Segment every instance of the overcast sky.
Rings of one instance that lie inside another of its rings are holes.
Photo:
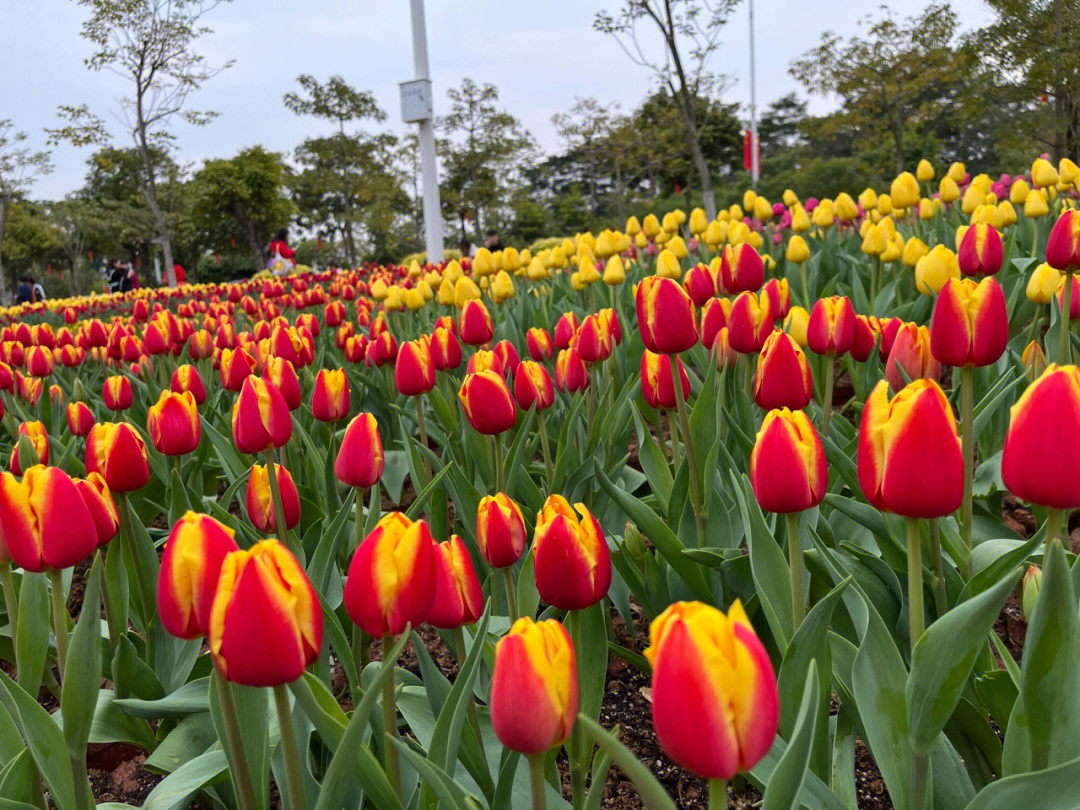
[[[221,115],[206,128],[175,124],[179,160],[197,165],[207,157],[227,157],[256,142],[287,154],[305,137],[326,130],[326,125],[286,112],[281,99],[302,72],[321,79],[339,73],[353,86],[372,91],[394,129],[402,133],[397,83],[413,76],[409,7],[407,0],[236,0],[212,11],[205,19],[214,32],[198,44],[213,65],[235,60],[235,65],[209,81],[190,101],[191,108],[215,110]],[[624,112],[633,108],[651,87],[651,73],[631,63],[615,42],[591,29],[596,10],[617,8],[617,0],[427,0],[427,25],[436,114],[446,112],[446,90],[466,77],[498,86],[502,106],[521,120],[547,152],[560,147],[550,122],[553,114],[572,105],[575,97],[593,96],[605,103],[618,103]],[[78,34],[88,11],[70,0],[0,0],[0,118],[10,118],[37,145],[44,145],[43,127],[56,125],[56,105],[86,103],[101,115],[117,108],[117,101],[128,89],[113,73],[88,71],[83,62],[91,50]],[[799,87],[786,71],[791,60],[817,43],[823,30],[847,35],[858,32],[858,19],[879,4],[857,0],[823,3],[804,0],[756,0],[757,84],[758,107]],[[732,80],[724,100],[749,105],[748,11],[744,0],[732,16],[710,68]],[[81,186],[90,150],[61,146],[54,153],[55,171],[36,185],[34,197],[59,197]],[[981,0],[953,0],[965,30],[983,25],[991,17]],[[908,0],[893,4],[910,14],[925,8],[927,0]],[[833,101],[811,98],[811,110],[826,111]],[[118,145],[130,143],[108,115]]]

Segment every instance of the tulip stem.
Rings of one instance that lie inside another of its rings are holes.
[[[547,487],[547,491],[550,491],[553,478],[553,467],[547,435],[545,419],[543,411],[537,410],[542,452],[545,465]]]
[[[825,363],[825,367],[824,392],[822,404],[823,411],[822,430],[822,436],[828,436],[829,425],[831,420],[834,380],[834,358],[831,354],[824,357]]]
[[[134,539],[133,522],[128,493],[119,491],[116,496],[119,503],[121,518],[121,540],[127,544],[131,559],[135,562],[136,568],[138,573],[135,577],[139,593],[143,616],[144,632],[149,639],[151,625],[155,615],[156,607],[155,600],[148,590],[148,584],[141,574],[149,568],[143,564],[141,545]],[[149,644],[148,651],[154,649]]]
[[[62,681],[66,680],[66,667],[69,639],[69,634],[67,624],[69,618],[63,586],[62,571],[51,568],[50,573],[54,632],[56,639],[57,658],[58,668]]]
[[[925,627],[921,550],[921,541],[918,518],[907,517],[907,551],[909,606],[910,643],[912,648],[923,634]]]
[[[183,483],[182,469],[183,465],[183,458],[180,454],[174,457],[175,469],[178,479],[182,485]]]
[[[532,810],[546,810],[546,788],[544,772],[544,753],[528,755],[532,802]]]
[[[584,749],[584,739],[581,724],[574,723],[569,741],[568,754],[572,793],[572,807],[576,810],[582,808],[585,798],[585,764],[589,756]],[[576,659],[577,670],[575,676],[580,684],[581,678],[581,652],[585,649],[581,626],[581,610],[569,610],[566,617],[573,645],[577,652]],[[591,753],[592,744],[589,748]]]
[[[788,548],[794,627],[797,631],[805,615],[803,576],[803,558],[798,527],[799,513],[786,513],[785,517],[787,529]]]
[[[505,481],[504,460],[502,454],[502,448],[501,433],[493,435],[493,449],[496,472],[496,484],[497,492],[505,492]]]
[[[382,690],[383,718],[384,732],[393,737],[399,737],[397,721],[395,683],[395,674],[393,672],[384,680]],[[388,777],[399,800],[402,798],[399,758],[397,747],[391,743],[386,743],[385,762]],[[384,664],[393,668],[395,662],[386,662],[385,658],[393,648],[394,644],[393,634],[385,633],[382,639],[382,645]]]
[[[962,570],[966,573],[970,571],[971,563],[973,516],[973,484],[975,443],[973,417],[974,399],[974,371],[972,367],[966,366],[961,369],[962,380],[961,385],[961,421],[964,485],[961,518],[961,535],[964,543],[966,558],[963,562]]]
[[[503,579],[506,593],[508,612],[511,625],[519,618],[519,610],[516,595],[516,590],[512,570],[512,566],[508,566],[501,569]]]
[[[422,448],[426,451],[428,448],[428,439],[424,415],[423,400],[423,394],[414,398],[416,407],[419,438]],[[426,452],[423,452],[423,463],[425,474],[425,485],[432,477],[431,464]],[[416,490],[422,489],[422,486]]]
[[[10,564],[1,564],[0,569],[0,586],[3,592],[13,650],[17,650],[18,601],[17,593],[11,573]]]
[[[673,469],[673,474],[677,476],[681,461],[679,449],[679,440],[676,420],[673,417],[669,410],[666,412],[667,418],[668,430],[670,435],[672,463]],[[663,443],[663,436],[661,432],[660,438]]]
[[[703,549],[706,545],[706,538],[705,507],[703,489],[690,429],[685,399],[682,386],[676,379],[676,384],[673,385],[682,436],[685,443],[685,452],[689,470],[696,522],[698,547]]]
[[[216,678],[217,690],[225,732],[230,769],[234,777],[241,810],[257,810],[254,787],[245,750],[238,716],[231,685],[219,671]]]
[[[301,762],[287,688],[284,684],[276,684],[273,689],[278,721],[282,750],[286,768],[286,783],[289,795],[289,810],[306,810],[306,799],[302,777]]]
[[[948,610],[948,602],[944,571],[940,533],[940,527],[937,518],[929,519],[930,546],[932,562],[936,580],[936,610],[939,617]]]
[[[277,466],[274,460],[272,449],[265,452],[268,479],[275,511],[276,533],[283,543],[295,553],[298,551],[291,546],[277,474]]]
[[[1037,254],[1039,241],[1039,218],[1032,218],[1033,226],[1033,239],[1030,257],[1035,258]]]
[[[727,810],[728,806],[727,787],[727,781],[719,779],[709,779],[709,810]]]
[[[1061,309],[1059,340],[1058,363],[1062,365],[1067,365],[1071,362],[1070,327],[1071,297],[1073,272],[1071,268],[1066,271],[1065,278],[1065,284]]]
[[[467,719],[475,734],[479,744],[479,748],[482,759],[487,763],[487,758],[483,743],[483,739],[476,707],[475,696],[470,692],[467,699]],[[459,626],[452,631],[455,644],[455,648],[459,669],[464,666],[467,656],[464,633],[463,629]]]
[[[1062,511],[1055,509],[1051,509],[1048,514],[1045,522],[1046,530],[1044,539],[1045,549],[1044,553],[1049,550],[1049,547],[1053,540],[1061,535]]]

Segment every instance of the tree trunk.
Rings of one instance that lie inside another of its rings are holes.
[[[347,260],[351,269],[356,266],[355,259],[355,247],[353,239],[352,226],[352,222],[346,219],[344,225],[344,230],[346,253]]]
[[[242,230],[255,258],[256,266],[256,273],[266,268],[268,260],[263,251],[263,243],[256,233],[253,223],[241,206],[234,202],[229,206]]]
[[[167,286],[174,288],[177,287],[170,235],[164,214],[159,204],[156,192],[156,180],[150,152],[146,137],[145,127],[140,125],[137,130],[139,151],[143,162],[144,174],[144,186],[143,191],[151,210],[162,247],[166,274]],[[141,117],[141,104],[138,111]]]
[[[902,139],[903,133],[902,121],[898,112],[894,117],[893,135],[896,154],[896,170],[898,175],[904,171],[904,160]]]

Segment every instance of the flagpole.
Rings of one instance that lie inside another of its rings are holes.
[[[423,190],[423,208],[425,227],[425,239],[427,262],[438,263],[443,259],[442,221],[437,173],[434,128],[431,114],[414,121],[418,124]],[[410,0],[412,28],[414,67],[416,78],[427,82],[427,90],[430,94],[430,75],[428,57],[425,13],[423,0]]]
[[[751,121],[751,148],[752,182],[755,188],[760,174],[759,162],[760,158],[756,113],[756,88],[755,65],[754,16],[754,7],[753,0],[748,0],[749,16],[750,51],[750,81],[751,99],[750,103]]]

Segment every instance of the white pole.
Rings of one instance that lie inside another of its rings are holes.
[[[748,0],[749,14],[750,49],[750,78],[751,100],[750,104],[751,118],[751,148],[752,180],[755,187],[760,175],[758,139],[756,112],[755,59],[754,30],[754,11],[753,0]]]
[[[436,160],[433,121],[429,118],[418,122],[423,190],[423,205],[425,228],[425,241],[428,263],[438,263],[443,257],[442,223]],[[423,0],[411,0],[411,12],[415,78],[430,79],[428,60],[425,13]]]

